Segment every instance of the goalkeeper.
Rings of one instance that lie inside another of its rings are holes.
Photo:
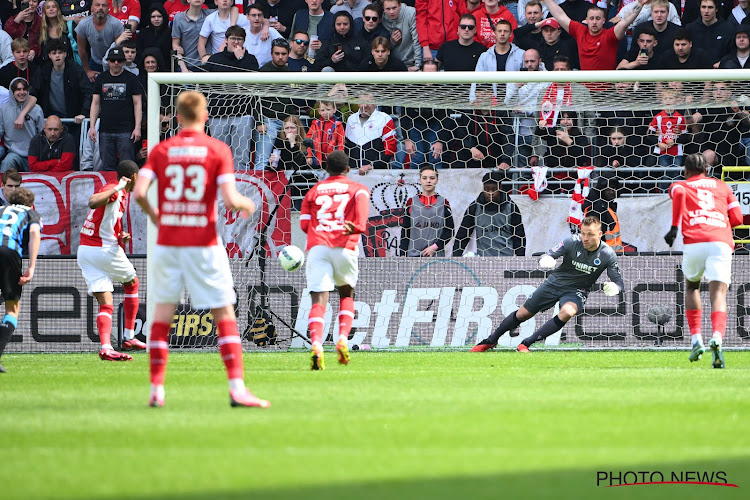
[[[586,216],[581,225],[581,233],[566,239],[547,252],[539,261],[539,265],[542,270],[552,270],[555,266],[555,259],[562,256],[563,262],[549,277],[525,302],[519,309],[506,317],[492,335],[472,348],[471,352],[483,352],[495,347],[500,337],[534,316],[538,312],[548,309],[559,302],[560,306],[559,314],[550,319],[529,337],[524,339],[517,347],[518,352],[529,352],[529,346],[552,335],[561,329],[568,321],[582,310],[592,286],[605,269],[610,280],[604,284],[603,289],[606,296],[618,295],[624,287],[616,255],[612,248],[602,242],[601,220],[594,216]]]

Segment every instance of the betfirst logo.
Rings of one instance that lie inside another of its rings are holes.
[[[596,486],[605,487],[638,486],[678,484],[723,486],[738,488],[738,485],[728,482],[726,471],[620,471],[597,471]]]

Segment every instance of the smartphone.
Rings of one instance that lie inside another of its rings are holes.
[[[132,31],[132,25],[131,23],[127,23],[124,25],[124,29],[127,30]]]
[[[335,47],[336,51],[342,51],[343,49],[343,48],[342,44],[336,44]]]
[[[147,149],[148,147],[148,141],[144,139],[143,141],[142,139],[142,148],[143,148]]]
[[[646,49],[640,49],[640,55],[646,55],[648,54],[648,50]]]
[[[20,9],[21,11],[25,10],[29,8],[29,2],[22,2],[20,5]]]

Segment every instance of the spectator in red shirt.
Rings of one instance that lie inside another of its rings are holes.
[[[438,50],[443,43],[454,40],[458,37],[457,33],[460,16],[468,12],[466,4],[463,0],[416,0],[415,5],[417,13],[417,27],[418,37],[423,50],[423,60],[436,58]]]
[[[588,9],[586,18],[587,26],[571,20],[561,7],[552,0],[544,0],[549,12],[558,22],[560,26],[568,32],[576,41],[578,46],[580,66],[581,70],[614,70],[617,65],[617,50],[619,43],[624,37],[630,24],[634,21],[648,0],[638,0],[638,5],[619,23],[612,28],[604,28],[604,24],[607,20],[606,13],[602,8],[592,4]]]

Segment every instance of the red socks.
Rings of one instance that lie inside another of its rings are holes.
[[[723,339],[725,331],[727,319],[727,313],[723,311],[717,311],[711,313],[711,321],[712,325],[713,333],[719,333]]]
[[[151,327],[151,332],[149,342],[150,369],[151,383],[154,385],[164,385],[165,374],[169,351],[168,334],[169,336],[170,325],[166,323],[154,322]]]
[[[219,350],[226,368],[229,379],[244,379],[244,372],[241,340],[238,331],[236,320],[230,319],[225,319],[217,324],[219,338],[218,343]]]
[[[125,290],[123,311],[124,317],[124,330],[131,332],[131,336],[125,335],[126,338],[132,338],[132,332],[134,328],[139,306],[139,296],[138,298],[139,281],[137,277],[136,277],[132,285],[128,286],[124,286],[124,292]]]
[[[691,335],[701,334],[701,323],[702,309],[690,309],[685,312],[689,329]]]
[[[310,339],[312,343],[317,342],[322,343],[323,339],[323,334],[325,310],[325,305],[317,304],[313,304],[310,311],[308,323],[308,327],[310,332]]]
[[[350,297],[344,297],[340,299],[339,317],[338,315],[339,325],[339,336],[344,335],[348,338],[352,325],[355,313],[354,312],[354,300]]]
[[[96,319],[97,328],[99,333],[101,345],[104,346],[106,345],[111,346],[111,339],[112,317],[114,309],[113,305],[102,304],[104,305],[99,305],[99,312]]]

